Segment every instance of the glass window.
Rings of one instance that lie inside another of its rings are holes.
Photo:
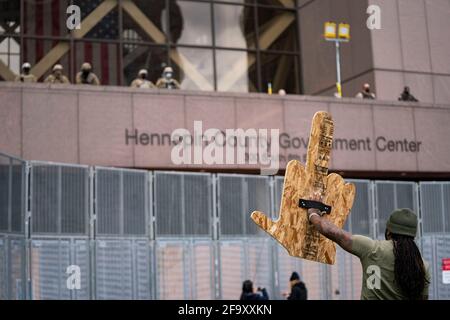
[[[96,74],[100,81],[101,85],[118,85],[120,82],[119,58],[119,46],[115,43],[102,42],[84,41],[77,41],[75,45],[75,74],[80,71],[81,66],[83,62],[89,62],[92,66],[92,72]]]
[[[189,90],[195,90],[214,91],[214,78],[213,69],[212,50],[208,49],[197,49],[191,48],[179,47],[170,51],[170,57],[175,74],[175,78],[180,82],[182,89]]]
[[[97,10],[96,14],[101,18],[99,22],[90,29],[84,37],[84,38],[89,39],[97,39],[108,40],[119,39],[119,21],[118,6],[114,6],[112,9],[109,7],[103,6],[101,8],[102,3],[106,3],[101,0],[74,0],[73,4],[79,6],[81,11],[81,22],[92,13],[96,8]],[[68,0],[62,1],[60,5],[65,7],[64,11],[68,7],[62,3]],[[65,21],[63,25],[66,31]],[[67,15],[64,12],[64,19]],[[83,29],[83,22],[81,25]]]
[[[263,91],[267,92],[268,83],[272,83],[273,92],[277,93],[280,89],[284,89],[287,93],[296,94],[300,93],[300,89],[299,79],[300,71],[298,63],[298,55],[262,54],[261,55],[261,70]]]
[[[257,1],[258,5],[269,6],[276,6],[288,8],[295,8],[295,0],[259,0]]]
[[[168,34],[166,1],[156,0],[135,0],[132,2],[123,2],[123,38],[124,41],[142,41],[158,43],[162,44],[167,42],[167,34]],[[142,19],[139,15],[140,13],[144,15],[146,19]],[[140,12],[135,11],[136,6]],[[175,18],[174,18],[171,24],[175,23]]]
[[[167,64],[168,60],[166,47],[135,45],[124,44],[123,53],[124,86],[130,85],[133,80],[137,77],[139,70],[143,69],[147,69],[148,73],[148,80],[152,81],[154,85],[161,75],[164,68]]]
[[[18,34],[20,31],[20,1],[0,1],[0,34]]]
[[[259,48],[262,50],[294,51],[298,51],[297,38],[297,34],[296,15],[294,11],[288,10],[281,10],[262,7],[257,8],[258,14],[259,36]]]
[[[214,2],[227,2],[237,4],[253,4],[254,2],[254,0],[211,0]]]
[[[23,22],[24,34],[29,35],[63,37],[67,35],[69,31],[66,26],[67,15],[66,11],[70,1],[65,0],[61,1],[56,1],[29,0],[23,1],[24,7],[24,20]]]
[[[21,40],[17,38],[7,37],[0,40],[0,60],[12,71],[16,74],[20,74],[20,46],[18,42]]]
[[[172,37],[172,43],[208,46],[212,46],[212,37],[211,14],[211,4],[204,2],[179,1],[173,3],[171,6],[171,20],[177,5],[179,8],[182,21],[182,27],[180,37]]]
[[[0,34],[19,35],[20,33],[20,1],[0,1]],[[8,10],[6,12],[3,10]],[[13,4],[17,4],[17,6]]]
[[[172,66],[182,89],[192,90],[246,92],[266,92],[268,83],[272,82],[274,92],[282,88],[291,93],[300,93],[299,43],[296,4],[295,0],[130,0],[123,1],[85,0],[40,0],[0,1],[0,60],[14,72],[19,74],[21,62],[28,61],[34,66],[40,61],[58,44],[63,50],[58,51],[62,56],[44,65],[45,73],[39,76],[40,81],[50,72],[54,63],[61,62],[72,82],[83,62],[90,62],[102,85],[129,85],[141,69],[147,69],[149,79],[156,83],[166,65]],[[67,15],[66,10],[71,3],[81,8],[81,21],[94,14],[99,21],[86,29],[83,38],[69,42],[69,31],[66,26]],[[22,11],[24,21],[20,21]]]
[[[0,21],[0,34],[19,35],[20,33],[20,28],[19,21],[13,21],[4,20]],[[1,1],[0,3],[1,5]]]
[[[223,50],[216,50],[217,89],[219,91],[246,92],[257,92],[258,90],[256,66],[256,58],[254,53],[249,53],[245,51]]]
[[[233,5],[215,4],[214,7],[214,25],[216,46],[222,47],[239,48],[244,48],[255,49],[255,28],[254,7]]]

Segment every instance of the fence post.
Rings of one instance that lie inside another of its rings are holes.
[[[33,180],[32,175],[32,165],[28,160],[25,164],[25,193],[24,198],[25,202],[24,206],[25,210],[24,220],[25,252],[25,263],[26,285],[26,294],[25,292],[26,299],[31,300],[33,299],[32,292],[32,288],[31,261],[31,231],[32,227],[31,225],[32,213],[31,209],[32,197],[32,184]]]
[[[89,220],[88,250],[90,274],[89,281],[90,281],[89,288],[89,296],[91,300],[96,300],[96,242],[95,238],[96,218],[96,196],[95,167],[89,167],[89,216],[88,222]]]
[[[213,257],[214,261],[215,297],[217,299],[222,299],[221,269],[220,268],[221,264],[220,249],[220,225],[219,204],[220,198],[218,190],[218,178],[217,174],[212,174],[211,179],[212,179],[213,209],[213,251],[214,255]]]
[[[150,295],[150,299],[156,299],[156,264],[155,241],[156,237],[155,226],[155,214],[153,205],[154,203],[154,193],[153,195],[154,187],[154,176],[152,171],[149,171],[147,177],[147,191],[146,204],[147,208],[146,211],[146,215],[148,235],[148,239],[149,261],[149,283],[150,287],[149,290]]]

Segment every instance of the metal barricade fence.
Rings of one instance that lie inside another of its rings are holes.
[[[276,299],[285,299],[282,294],[290,291],[288,284],[292,272],[298,272],[302,281],[305,282],[308,292],[308,299],[328,299],[328,292],[327,288],[329,284],[329,280],[327,274],[327,266],[323,264],[311,262],[309,261],[291,257],[283,247],[278,245],[275,251],[276,285]],[[274,220],[278,219],[281,202],[282,190],[284,181],[284,177],[275,177],[273,181],[274,191],[274,206],[272,210],[272,216]]]
[[[157,241],[156,250],[157,299],[186,299],[190,300],[201,299],[209,300],[215,298],[215,281],[214,248],[211,240],[202,240],[186,239],[178,240],[162,239]]]
[[[272,300],[276,297],[273,284],[274,282],[273,263],[272,265],[273,240],[266,238],[231,238],[227,239],[223,239],[219,241],[219,269],[220,299],[234,300],[239,299],[242,291],[242,283],[246,280],[251,280],[254,284],[256,290],[257,287],[266,288],[269,296]]]
[[[362,286],[362,269],[361,264],[358,258],[346,252],[338,246],[336,246],[336,261],[334,265],[329,267],[331,274],[331,286],[330,299],[337,300],[359,300]]]
[[[242,281],[249,280],[254,282],[255,287],[265,287],[270,297],[276,296],[274,287],[273,242],[250,218],[250,213],[256,210],[261,211],[270,216],[272,212],[271,191],[272,186],[269,177],[231,174],[217,174],[217,209],[219,221],[219,230],[218,234],[219,244],[219,258],[220,289],[219,298],[224,299],[238,299],[242,291]]]
[[[420,219],[418,187],[416,182],[383,181],[374,181],[374,203],[375,209],[374,211],[375,215],[374,220],[375,232],[374,236],[379,239],[385,239],[385,234],[386,222],[392,211],[398,208],[408,208],[417,213]]]
[[[151,276],[151,248],[148,240],[142,239],[132,239],[122,238],[118,239],[110,238],[100,238],[95,240],[95,259],[95,299],[102,300],[110,300],[115,299],[119,300],[152,299],[151,288],[153,283]]]
[[[155,224],[155,238],[156,254],[155,258],[156,298],[161,299],[215,299],[218,291],[215,280],[217,271],[215,266],[217,257],[214,240],[216,232],[216,216],[213,204],[214,192],[213,178],[212,174],[169,172],[153,172],[154,188],[154,198],[153,205]]]
[[[331,277],[330,299],[348,300],[355,299],[359,299],[362,285],[362,268],[358,258],[346,252],[336,245],[336,264],[330,267]],[[374,226],[373,197],[373,186],[371,182],[362,180],[347,180],[355,185],[356,189],[356,193],[352,209],[345,224],[344,228],[353,234],[361,235],[374,238]]]
[[[86,166],[29,161],[30,171],[30,246],[30,299],[92,299],[91,291],[92,287],[90,279],[92,272],[90,267],[89,228],[90,214],[89,210],[91,198],[90,193],[90,168]],[[68,283],[72,265],[78,267],[80,287],[75,290]]]
[[[271,214],[271,187],[269,177],[231,174],[217,174],[217,202],[219,221],[220,222],[219,229],[220,238],[227,237],[258,236],[265,235],[264,231],[257,227],[250,217],[250,213],[255,210],[261,211],[269,215]]]
[[[37,300],[49,300],[90,299],[90,289],[89,276],[90,272],[89,263],[89,245],[87,239],[65,238],[39,238],[32,238],[30,254],[31,266],[31,298]],[[76,266],[80,268],[80,289],[72,290],[68,285],[69,274],[67,273],[69,266]]]
[[[450,284],[444,283],[443,274],[443,259],[450,258],[450,182],[421,182],[419,185],[420,194],[421,216],[422,236],[421,240],[422,252],[425,260],[429,263],[431,276],[430,291],[430,299],[441,300],[450,299]]]
[[[358,259],[337,247],[336,265],[330,266],[290,257],[285,250],[256,226],[248,215],[254,210],[259,210],[277,220],[284,177],[266,177],[246,175],[169,172],[156,172],[39,162],[26,162],[0,153],[0,299],[239,299],[243,281],[250,278],[257,287],[266,287],[271,299],[286,299],[281,293],[289,291],[289,277],[293,271],[297,271],[307,286],[309,299],[359,299],[363,270]],[[443,258],[450,258],[450,182],[403,182],[352,180],[357,189],[354,207],[344,227],[350,232],[376,238],[384,238],[384,230],[387,217],[395,207],[409,207],[419,214],[419,243],[425,260],[429,261],[431,274],[430,299],[450,299],[450,285],[443,283],[441,266]],[[77,283],[73,268],[78,268],[79,288],[72,287]]]
[[[92,237],[94,241],[92,256],[94,275],[93,279],[95,299],[153,299],[152,288],[154,281],[152,277],[152,266],[151,261],[153,254],[151,240],[151,214],[150,210],[151,198],[150,174],[148,171],[95,167],[94,180],[94,191],[95,201],[93,207],[94,233]]]
[[[211,174],[193,173],[167,172],[154,172],[154,206],[156,225],[156,237],[185,237],[212,238],[213,232],[213,222],[214,218],[212,201],[213,197],[213,184]]]
[[[17,300],[26,298],[27,294],[27,280],[26,271],[27,267],[26,254],[26,236],[25,232],[26,228],[25,224],[26,208],[26,195],[28,191],[27,176],[27,166],[25,161],[5,154],[0,153],[0,300],[6,299]]]

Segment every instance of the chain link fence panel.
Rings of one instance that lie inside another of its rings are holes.
[[[375,206],[376,232],[375,237],[379,239],[385,239],[385,234],[386,222],[390,215],[395,209],[402,208],[408,208],[417,214],[420,219],[418,186],[415,182],[407,182],[375,181],[374,184],[375,198],[374,202]]]
[[[309,299],[359,299],[362,279],[361,265],[358,259],[337,247],[336,265],[330,266],[290,257],[285,250],[256,226],[250,218],[251,211],[259,210],[277,220],[284,177],[264,177],[251,175],[157,172],[37,162],[25,162],[15,158],[0,154],[0,299],[239,299],[243,280],[252,280],[256,287],[266,287],[271,299],[285,299],[284,293],[289,291],[289,276],[296,270],[307,286]],[[441,260],[450,256],[450,217],[450,183],[352,180],[357,189],[355,202],[344,228],[350,232],[376,238],[383,238],[386,220],[394,208],[409,207],[419,214],[420,234],[419,243],[425,260],[429,261],[431,274],[430,299],[450,299],[449,285],[442,282]],[[72,266],[80,267],[80,289],[73,289],[73,274],[67,269]],[[30,235],[26,234],[28,197],[30,206]],[[27,272],[30,280],[28,293]]]
[[[271,239],[246,238],[242,239],[219,240],[220,290],[220,298],[227,300],[232,300],[239,299],[241,294],[243,281],[250,280],[254,283],[255,289],[259,287],[266,289],[271,299],[275,297],[273,269],[272,255],[273,247],[273,242]]]
[[[151,273],[151,250],[148,240],[130,239],[109,239],[95,239],[95,298],[99,300],[145,300],[151,299],[151,291],[152,281],[150,277]]]
[[[14,157],[0,153],[0,299],[5,300],[21,300],[27,298],[26,255],[25,220],[27,192],[27,169],[26,162]]]
[[[211,237],[213,229],[213,210],[212,195],[213,191],[212,178],[211,174],[182,173],[168,172],[155,172],[154,177],[155,191],[154,189],[155,198],[154,205],[156,224],[156,237]]]
[[[31,257],[31,277],[32,299],[37,300],[66,300],[77,299],[84,300],[91,299],[90,289],[90,279],[91,273],[89,261],[89,241],[85,239],[69,239],[40,238],[31,240],[31,249],[30,253]],[[71,270],[74,265],[78,270]]]
[[[220,221],[220,237],[262,236],[266,234],[253,221],[250,217],[250,213],[255,210],[264,212],[266,214],[271,215],[272,210],[271,203],[270,181],[268,177],[246,175],[218,174],[217,192],[218,194],[218,213]]]
[[[149,173],[146,171],[96,167],[94,183],[96,201],[94,207],[96,219],[96,235],[101,237],[105,236],[142,237],[148,237],[150,234],[150,194]]]

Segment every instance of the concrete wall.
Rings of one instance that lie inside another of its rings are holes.
[[[397,100],[404,86],[409,86],[413,94],[422,102],[444,104],[450,103],[450,37],[448,21],[450,21],[450,0],[301,0],[299,9],[304,88],[306,94],[331,96],[335,91],[334,86],[336,79],[334,46],[323,39],[323,25],[324,21],[348,22],[351,26],[351,42],[342,46],[342,72],[344,96],[354,96],[360,89],[363,82],[370,82],[380,100]],[[366,8],[372,4],[381,7],[381,30],[369,30],[366,26],[367,15]]]
[[[378,96],[384,99],[397,99],[403,86],[410,86],[413,94],[421,101],[432,103],[450,103],[450,35],[449,31],[450,11],[450,0],[370,0],[369,3],[379,5],[382,11],[382,30],[371,30],[376,86]]]
[[[343,44],[341,48],[341,61],[344,96],[354,96],[361,89],[361,82],[366,81],[374,85],[373,72],[373,64],[370,31],[366,26],[367,15],[365,13],[368,5],[366,0],[315,0],[311,1],[303,0],[298,3],[300,7],[299,11],[300,33],[304,89],[305,94],[332,96],[335,91],[336,75],[335,48],[334,43],[326,42],[323,35],[325,21],[344,22],[351,24],[351,42]]]
[[[209,128],[228,129],[238,128],[279,129],[285,138],[280,149],[281,167],[285,166],[287,160],[295,158],[304,162],[306,147],[300,141],[307,143],[312,116],[319,110],[329,111],[333,115],[335,124],[335,139],[346,139],[346,147],[341,140],[341,146],[333,151],[330,169],[346,171],[389,172],[450,172],[450,144],[446,141],[450,135],[450,105],[408,104],[396,102],[368,101],[301,96],[270,96],[263,94],[238,94],[206,93],[182,91],[173,92],[153,90],[145,91],[120,87],[53,86],[42,84],[28,84],[0,83],[0,151],[21,157],[25,159],[124,167],[221,170],[225,169],[240,170],[259,169],[260,165],[175,165],[171,160],[172,145],[168,143],[158,145],[156,137],[153,145],[131,138],[126,142],[126,129],[132,136],[137,129],[139,134],[171,134],[176,128],[185,128],[193,132],[194,120],[203,120],[203,131]],[[420,150],[382,150],[390,140],[420,143]],[[358,149],[350,146],[351,139],[359,141]],[[377,149],[376,142],[379,137],[386,139],[378,141],[381,147]]]

